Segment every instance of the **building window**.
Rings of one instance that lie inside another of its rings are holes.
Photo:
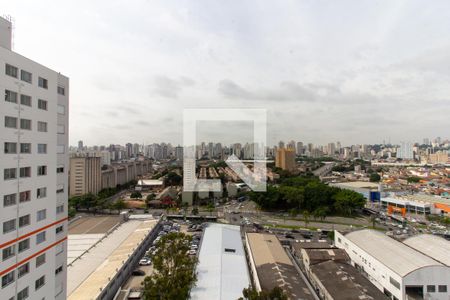
[[[8,128],[17,128],[17,120],[19,120],[15,117],[5,116],[5,127]]]
[[[63,225],[56,227],[55,231],[56,233],[57,234],[58,234],[64,231],[63,226]]]
[[[4,145],[4,153],[7,154],[13,154],[17,153],[17,143],[5,142]]]
[[[58,103],[57,108],[57,113],[63,115],[65,115],[65,106],[63,105],[59,105]]]
[[[60,134],[64,134],[65,132],[65,126],[63,125],[57,125],[57,133]]]
[[[27,274],[28,272],[29,274],[29,264],[28,262],[24,264],[18,268],[18,278],[19,278]]]
[[[7,247],[2,250],[2,260],[4,261],[10,258],[15,255],[15,245],[14,245]]]
[[[58,86],[57,89],[57,93],[61,95],[65,95],[65,88],[61,86]]]
[[[20,153],[24,154],[28,154],[31,153],[31,143],[21,143],[20,146]]]
[[[29,289],[30,288],[26,287],[17,294],[17,300],[23,300],[28,299],[29,295]]]
[[[56,192],[57,194],[65,192],[64,191],[64,186],[63,185],[59,185],[57,188]]]
[[[47,166],[38,166],[37,171],[37,175],[40,176],[47,175]]]
[[[230,253],[235,253],[236,251],[236,249],[226,248],[225,247],[224,251]]]
[[[22,105],[29,106],[31,107],[32,105],[31,96],[21,94],[20,97],[21,106]]]
[[[395,287],[398,289],[400,289],[400,283],[396,281],[396,280],[391,277],[388,279],[390,279],[390,283]]]
[[[41,132],[47,132],[47,122],[38,121],[38,131]]]
[[[38,86],[42,88],[48,89],[48,80],[44,78],[40,77],[38,79]]]
[[[6,64],[5,67],[5,74],[15,78],[19,77],[18,76],[18,68],[8,64]]]
[[[30,223],[30,216],[29,214],[24,216],[19,217],[19,228],[21,227],[28,226]]]
[[[19,201],[20,203],[27,202],[31,200],[31,191],[22,191],[24,192],[20,192],[19,197]]]
[[[39,200],[39,198],[45,198],[46,196],[46,188],[44,187],[43,188],[39,188],[38,187],[36,196]]]
[[[47,144],[38,144],[38,153],[41,154],[46,154],[47,152]]]
[[[16,168],[6,168],[8,169],[4,169],[4,180],[6,180],[15,179],[17,176],[17,172]]]
[[[436,292],[436,290],[435,285],[427,285],[427,291],[428,293],[432,293]]]
[[[9,90],[5,90],[5,101],[13,103],[17,103],[17,93]]]
[[[49,109],[48,108],[48,104],[46,100],[38,99],[38,109],[45,110]]]
[[[65,145],[57,145],[57,154],[64,154],[65,152]]]
[[[21,70],[21,80],[31,84],[32,82],[32,73],[28,72],[24,70]]]
[[[20,119],[20,128],[26,130],[31,130],[32,126],[31,128],[31,122],[32,124],[31,120],[27,119]]]
[[[59,243],[61,244],[57,244],[55,247],[56,256],[64,252],[64,247],[63,243]]]
[[[24,251],[29,249],[30,247],[30,239],[28,238],[24,240],[23,240],[18,243],[18,252],[20,253]]]
[[[64,205],[59,205],[61,206],[57,206],[56,209],[56,214],[59,214],[64,212]]]
[[[37,211],[37,222],[42,221],[42,220],[46,219],[46,209],[42,209],[42,210]]]
[[[6,287],[8,285],[14,281],[15,279],[15,271],[13,271],[7,274],[2,277],[2,288]]]
[[[438,292],[441,293],[447,293],[447,285],[438,285]]]
[[[16,194],[7,194],[9,195],[4,195],[4,197],[3,206],[5,207],[13,205],[17,204],[16,203]]]
[[[46,239],[46,232],[44,231],[39,233],[36,236],[36,244],[39,244],[45,241]]]
[[[62,272],[63,270],[63,266],[62,265],[55,270],[55,275],[56,275]]]
[[[21,167],[20,170],[20,178],[24,178],[31,177],[31,167]]]
[[[10,220],[3,222],[3,232],[4,234],[7,233],[14,231],[16,228],[16,219],[11,219],[13,220]]]
[[[56,169],[57,173],[64,173],[64,167],[62,166],[57,167],[57,171]]]
[[[40,266],[46,262],[46,257],[45,253],[41,255],[36,257],[36,268]]]
[[[42,287],[45,283],[45,275],[41,277],[35,281],[35,290],[37,290]]]

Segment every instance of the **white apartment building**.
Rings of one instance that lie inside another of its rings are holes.
[[[68,148],[68,104],[69,82],[68,78],[12,51],[11,46],[11,22],[0,17],[0,88],[5,96],[0,101],[0,206],[0,275],[1,279],[0,299],[66,299],[67,228]]]

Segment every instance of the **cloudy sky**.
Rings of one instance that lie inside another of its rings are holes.
[[[267,108],[269,143],[291,139],[319,144],[340,140],[343,144],[406,140],[421,141],[425,137],[450,137],[450,1],[437,1],[317,1],[309,0],[201,1],[87,0],[41,1],[2,0],[1,15],[12,15],[15,21],[14,50],[70,77],[70,138],[72,145],[81,139],[88,145],[132,142],[147,143],[166,141],[177,144],[182,142],[182,113],[184,108]],[[247,121],[241,124],[217,123],[210,126],[202,122],[198,132],[214,141],[230,142],[251,136]]]

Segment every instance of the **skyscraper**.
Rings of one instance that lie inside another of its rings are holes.
[[[296,166],[295,161],[295,151],[296,150],[292,149],[281,148],[277,150],[275,163],[276,167],[289,171],[294,171]]]
[[[8,20],[0,18],[0,86],[5,96],[5,100],[0,101],[0,117],[2,121],[0,128],[0,141],[2,148],[0,155],[0,187],[1,211],[0,218],[1,226],[0,244],[2,259],[0,263],[0,274],[2,285],[0,292],[0,299],[66,299],[67,231],[68,148],[68,109],[69,79],[66,77],[12,51],[11,46],[12,26]]]

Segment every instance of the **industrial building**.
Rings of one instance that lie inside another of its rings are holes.
[[[237,299],[242,296],[243,289],[250,286],[250,280],[239,226],[229,225],[223,224],[209,223],[204,232],[200,248],[199,259],[199,263],[196,270],[198,278],[196,285],[191,292],[191,300],[197,300],[224,299]]]
[[[308,288],[278,239],[274,234],[256,233],[246,233],[246,245],[249,263],[253,281],[255,287],[258,291],[265,290],[269,291],[276,287],[281,287],[290,299],[315,299],[312,292]]]
[[[427,299],[448,300],[450,295],[448,288],[450,285],[450,268],[438,261],[416,250],[405,244],[395,240],[378,231],[366,229],[352,232],[345,235],[335,230],[335,242],[336,246],[346,251],[351,260],[351,264],[369,279],[373,284],[387,295],[393,299]]]
[[[403,243],[416,250],[432,258],[449,267],[450,267],[450,242],[438,236],[429,234],[422,234],[416,236],[410,237],[403,241]]]

